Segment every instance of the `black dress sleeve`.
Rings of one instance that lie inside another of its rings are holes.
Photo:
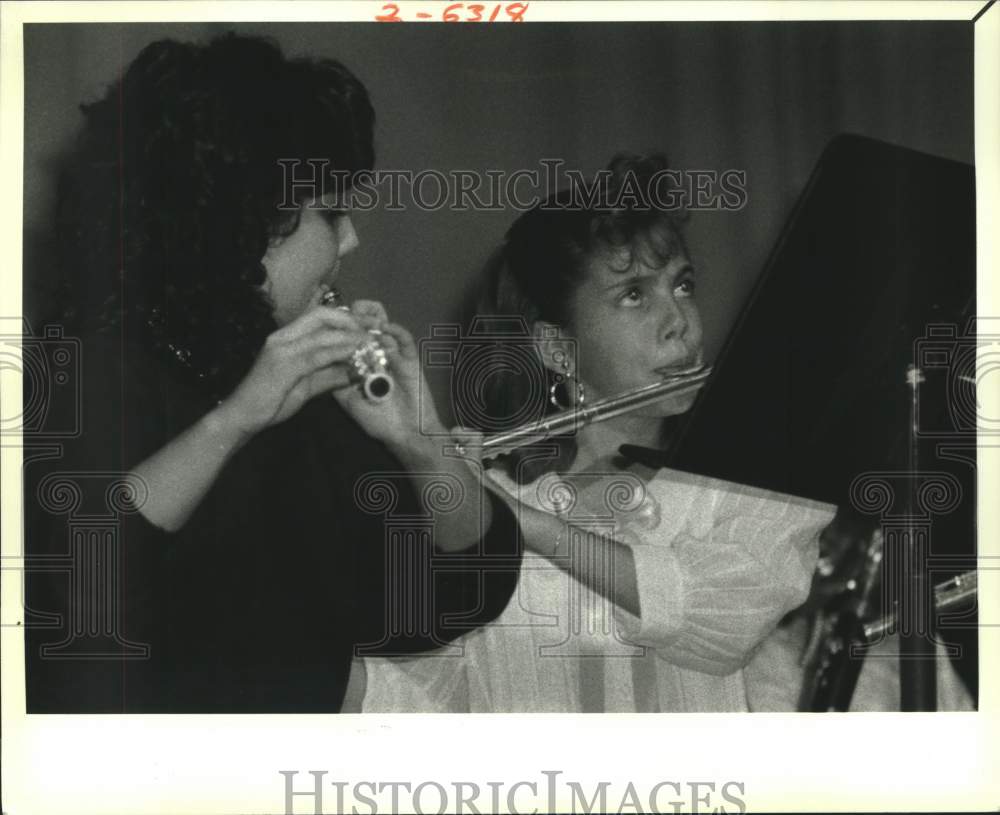
[[[336,565],[328,597],[330,613],[349,623],[348,646],[353,655],[393,655],[432,650],[496,618],[506,606],[516,585],[522,555],[518,527],[509,508],[485,489],[484,501],[490,508],[488,527],[484,522],[481,538],[464,551],[440,552],[436,522],[441,513],[454,509],[457,502],[480,498],[463,494],[456,478],[446,472],[428,479],[424,501],[418,500],[410,474],[383,445],[367,436],[334,404],[318,400],[307,409],[314,414],[313,428],[321,428],[309,453],[318,459],[308,470],[321,471],[325,462],[333,465],[328,479],[314,482],[327,484],[329,492],[315,495],[313,501],[331,509],[325,524],[338,530],[337,539],[355,543]]]
[[[493,502],[491,524],[479,543],[466,552],[438,556],[433,545],[433,518],[423,517],[409,477],[380,444],[365,436],[331,399],[317,397],[291,419],[258,435],[229,461],[182,530],[170,534],[150,524],[134,508],[143,496],[129,493],[125,474],[212,408],[138,348],[96,339],[84,341],[79,434],[65,441],[57,456],[26,465],[27,542],[30,559],[27,600],[39,624],[28,630],[28,712],[336,712],[340,707],[354,654],[365,644],[406,653],[435,647],[498,615],[515,586],[520,552],[513,518],[502,502]],[[385,513],[361,498],[359,483],[388,472],[397,483],[396,511]]]
[[[283,698],[296,699],[289,650],[259,647],[269,639],[259,634],[289,626],[295,603],[271,608],[276,589],[268,579],[267,557],[279,551],[280,536],[268,521],[272,504],[271,485],[281,480],[265,452],[274,450],[268,438],[251,442],[229,461],[182,530],[168,533],[147,521],[140,511],[145,487],[129,471],[199,420],[213,405],[138,345],[99,335],[83,338],[79,393],[66,393],[58,410],[78,412],[78,432],[62,441],[58,454],[26,468],[27,547],[30,554],[26,595],[33,622],[26,636],[28,712],[227,712],[265,710]],[[323,710],[337,709],[336,682],[326,684]],[[269,676],[283,659],[288,681],[279,687]],[[332,653],[318,666],[326,675],[339,672]]]
[[[156,618],[155,583],[171,536],[145,520],[135,505],[142,495],[127,471],[163,443],[171,415],[176,419],[189,407],[164,398],[165,381],[144,364],[128,371],[126,346],[109,338],[94,336],[72,341],[76,374],[48,393],[46,422],[37,433],[25,431],[24,481],[25,557],[26,695],[28,712],[115,712],[141,705],[151,692],[150,671]]]
[[[350,597],[355,604],[354,654],[358,656],[396,656],[437,649],[464,634],[495,619],[507,605],[516,586],[520,562],[520,543],[518,529],[509,507],[488,493],[492,519],[481,539],[467,550],[455,552],[438,552],[430,535],[424,534],[423,518],[416,516],[409,522],[387,524],[389,531],[382,543],[383,563],[367,571],[369,589],[363,596],[356,593]],[[381,585],[372,585],[372,579],[381,581]]]

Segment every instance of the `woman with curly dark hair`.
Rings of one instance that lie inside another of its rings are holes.
[[[32,628],[28,641],[28,710],[42,711],[327,712],[356,709],[365,677],[349,677],[352,653],[363,644],[384,652],[414,651],[440,644],[498,614],[513,588],[517,558],[511,513],[496,500],[482,500],[474,477],[419,431],[418,412],[439,431],[411,337],[375,300],[326,308],[341,262],[358,244],[341,182],[309,189],[286,179],[288,161],[312,162],[343,183],[372,168],[374,114],[364,85],[336,60],[289,60],[269,41],[230,34],[203,46],[163,40],[146,47],[101,100],[83,107],[86,125],[60,189],[61,293],[65,329],[82,340],[81,433],[54,462],[28,469],[28,556],[75,557],[67,573],[29,575],[28,606],[62,616],[61,628]],[[397,385],[381,403],[366,399],[356,384],[351,361],[376,337]],[[115,530],[104,543],[73,542],[77,511],[90,500],[101,500]],[[432,520],[434,547],[422,521],[403,545],[391,538],[388,513]],[[54,497],[68,483],[80,500],[70,511]],[[94,563],[102,578],[87,582]]]

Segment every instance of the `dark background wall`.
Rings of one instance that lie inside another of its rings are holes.
[[[701,213],[691,220],[688,239],[701,276],[699,296],[706,324],[709,356],[720,346],[823,147],[834,134],[850,131],[970,163],[973,159],[973,29],[969,23],[910,22],[838,23],[704,23],[465,25],[296,24],[96,25],[34,25],[26,28],[25,211],[26,313],[38,313],[37,286],[45,278],[56,165],[80,123],[78,103],[95,98],[147,43],[163,37],[200,40],[227,30],[274,36],[290,54],[334,55],[354,70],[369,87],[378,115],[377,150],[379,167],[419,171],[538,169],[541,157],[564,159],[567,166],[592,174],[617,151],[663,149],[678,169],[739,169],[747,172],[748,203],[742,211]],[[513,219],[514,212],[427,212],[412,208],[404,212],[372,211],[355,219],[363,246],[344,265],[343,289],[348,296],[382,298],[392,315],[422,336],[431,322],[453,320],[484,259]]]

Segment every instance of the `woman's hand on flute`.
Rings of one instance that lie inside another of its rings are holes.
[[[227,461],[257,433],[294,415],[311,397],[348,382],[346,362],[367,336],[363,321],[345,312],[317,307],[271,334],[247,375],[227,399],[178,436],[133,468],[133,473],[147,484],[148,499],[140,510],[148,521],[168,531],[180,529],[206,494]]]
[[[358,347],[369,338],[365,330],[373,322],[343,310],[318,307],[308,311],[296,320],[272,333],[265,342],[250,371],[234,391],[219,407],[220,415],[247,438],[273,425],[283,422],[298,412],[305,403],[315,396],[345,386],[349,381],[347,364]]]
[[[334,391],[335,398],[368,434],[386,444],[402,459],[408,454],[427,455],[438,448],[437,440],[444,431],[442,427],[421,366],[417,347],[412,335],[401,325],[390,322],[384,306],[379,301],[361,300],[352,304],[350,312],[364,327],[378,331],[377,340],[384,350],[394,385],[390,395],[378,402],[367,399],[355,381],[350,387],[340,386]]]
[[[357,383],[335,390],[334,397],[366,432],[385,443],[410,473],[417,494],[426,498],[428,488],[444,478],[457,486],[462,498],[452,510],[440,512],[428,505],[424,508],[436,518],[435,544],[440,550],[455,551],[463,550],[479,542],[492,523],[492,505],[482,501],[483,493],[477,475],[461,460],[444,454],[444,443],[447,433],[441,423],[423,373],[416,344],[408,331],[400,325],[390,322],[381,304],[374,301],[358,301],[351,308],[351,313],[368,326],[373,322],[380,332],[378,339],[386,354],[388,364],[395,386],[386,398],[377,402],[366,399]]]

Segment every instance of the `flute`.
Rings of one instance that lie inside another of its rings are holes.
[[[660,400],[668,396],[680,395],[699,390],[705,384],[712,372],[711,366],[699,366],[683,370],[665,380],[595,402],[591,405],[577,407],[484,439],[481,446],[483,458],[491,458],[510,451],[528,443],[571,432],[582,426],[611,419]]]
[[[976,571],[968,571],[934,586],[934,608],[937,613],[959,607],[977,597],[978,591],[978,580]],[[884,617],[864,623],[862,630],[862,638],[865,643],[871,643],[879,639],[894,628],[898,622],[898,614],[894,612]]]
[[[351,376],[358,384],[366,399],[373,402],[381,402],[388,398],[394,387],[394,381],[388,370],[388,363],[386,354],[378,339],[381,332],[374,330],[369,330],[370,339],[353,353],[351,360]],[[331,288],[322,295],[320,302],[321,306],[349,311],[348,307],[342,304],[342,296],[336,288]]]

